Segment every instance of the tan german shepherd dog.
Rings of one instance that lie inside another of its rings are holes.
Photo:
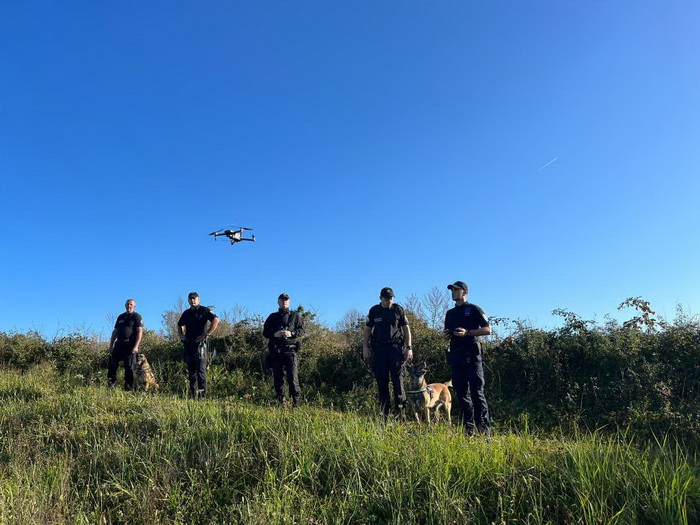
[[[410,370],[410,380],[408,394],[416,420],[419,424],[423,419],[429,424],[431,423],[430,412],[433,408],[435,421],[439,421],[439,412],[441,407],[444,407],[448,422],[451,426],[451,394],[448,387],[452,385],[452,380],[445,383],[440,383],[426,384],[425,375],[428,370],[426,363],[424,362],[420,364],[414,364]]]
[[[135,376],[135,382],[136,390],[148,391],[151,389],[157,390],[159,386],[153,373],[151,367],[143,353],[137,353],[133,363],[133,369]]]

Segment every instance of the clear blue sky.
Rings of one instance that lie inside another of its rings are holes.
[[[0,331],[38,329],[49,335],[74,328],[105,333],[127,297],[134,297],[149,328],[160,329],[160,314],[193,289],[218,310],[242,306],[259,315],[273,311],[280,291],[317,313],[331,327],[349,309],[368,311],[383,286],[394,286],[398,302],[461,278],[471,285],[470,299],[492,316],[528,319],[538,327],[555,324],[550,310],[564,307],[589,318],[610,313],[628,296],[641,296],[670,318],[678,302],[693,313],[699,311],[700,127],[700,4],[694,1],[648,2],[286,1],[121,2],[9,0],[0,9],[0,171],[2,186]],[[231,246],[206,234],[228,223],[254,227],[259,242]]]

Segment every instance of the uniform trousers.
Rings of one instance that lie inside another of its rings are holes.
[[[452,372],[452,380],[460,408],[463,425],[469,434],[477,430],[488,433],[490,432],[490,420],[488,407],[484,392],[485,381],[481,354],[473,351],[460,352],[452,350],[449,355],[448,359]]]
[[[406,398],[403,382],[403,366],[404,358],[401,345],[397,344],[375,344],[373,345],[372,366],[378,388],[380,409],[383,416],[387,416],[390,411],[390,402],[389,383],[390,379],[393,386],[394,400],[394,405],[397,411],[401,410],[405,404]]]
[[[132,368],[132,350],[134,346],[129,340],[116,340],[109,360],[107,377],[109,386],[115,386],[117,379],[117,373],[120,363],[124,363],[125,374],[124,375],[124,386],[125,390],[132,390],[134,383],[134,376]]]
[[[206,389],[207,383],[206,379],[207,363],[207,357],[206,346],[200,350],[200,344],[195,341],[184,341],[184,359],[187,367],[189,383],[189,394],[191,398],[198,398],[202,399],[206,397]]]
[[[297,404],[301,391],[298,376],[298,370],[299,358],[297,353],[293,351],[270,351],[270,359],[273,375],[274,386],[278,401],[284,402],[284,376],[286,376],[289,392],[295,406]]]

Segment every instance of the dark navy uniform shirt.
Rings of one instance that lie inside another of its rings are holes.
[[[125,312],[118,316],[114,327],[116,331],[118,341],[125,341],[136,342],[136,335],[139,327],[143,328],[143,323],[141,315],[136,312],[129,313]]]
[[[488,319],[480,307],[471,303],[466,302],[449,310],[446,314],[444,327],[451,332],[460,327],[469,330],[475,330],[489,325]],[[472,336],[450,338],[450,350],[463,350],[472,349],[478,341],[478,337]]]
[[[285,346],[288,347],[294,346],[297,350],[300,348],[300,338],[305,334],[303,320],[297,311],[286,309],[281,309],[269,315],[264,324],[263,331],[263,336],[269,339],[268,349]],[[275,338],[274,335],[278,330],[289,330],[292,334],[292,338]]]
[[[209,308],[199,305],[198,307],[185,310],[182,314],[177,324],[185,327],[185,335],[188,340],[193,340],[202,335],[204,335],[207,322],[212,321],[217,317]]]
[[[397,344],[403,342],[403,334],[402,327],[409,324],[403,308],[399,304],[394,304],[389,308],[384,308],[381,304],[377,304],[370,309],[366,323],[367,327],[373,328],[372,337],[373,342],[377,344]]]

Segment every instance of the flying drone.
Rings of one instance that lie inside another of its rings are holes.
[[[226,229],[221,229],[210,233],[209,235],[214,236],[215,240],[219,236],[223,236],[227,237],[230,241],[232,245],[239,242],[244,241],[250,241],[255,242],[255,236],[253,235],[249,238],[243,237],[243,232],[247,230],[253,230],[250,228],[244,227],[240,227],[236,230]]]

